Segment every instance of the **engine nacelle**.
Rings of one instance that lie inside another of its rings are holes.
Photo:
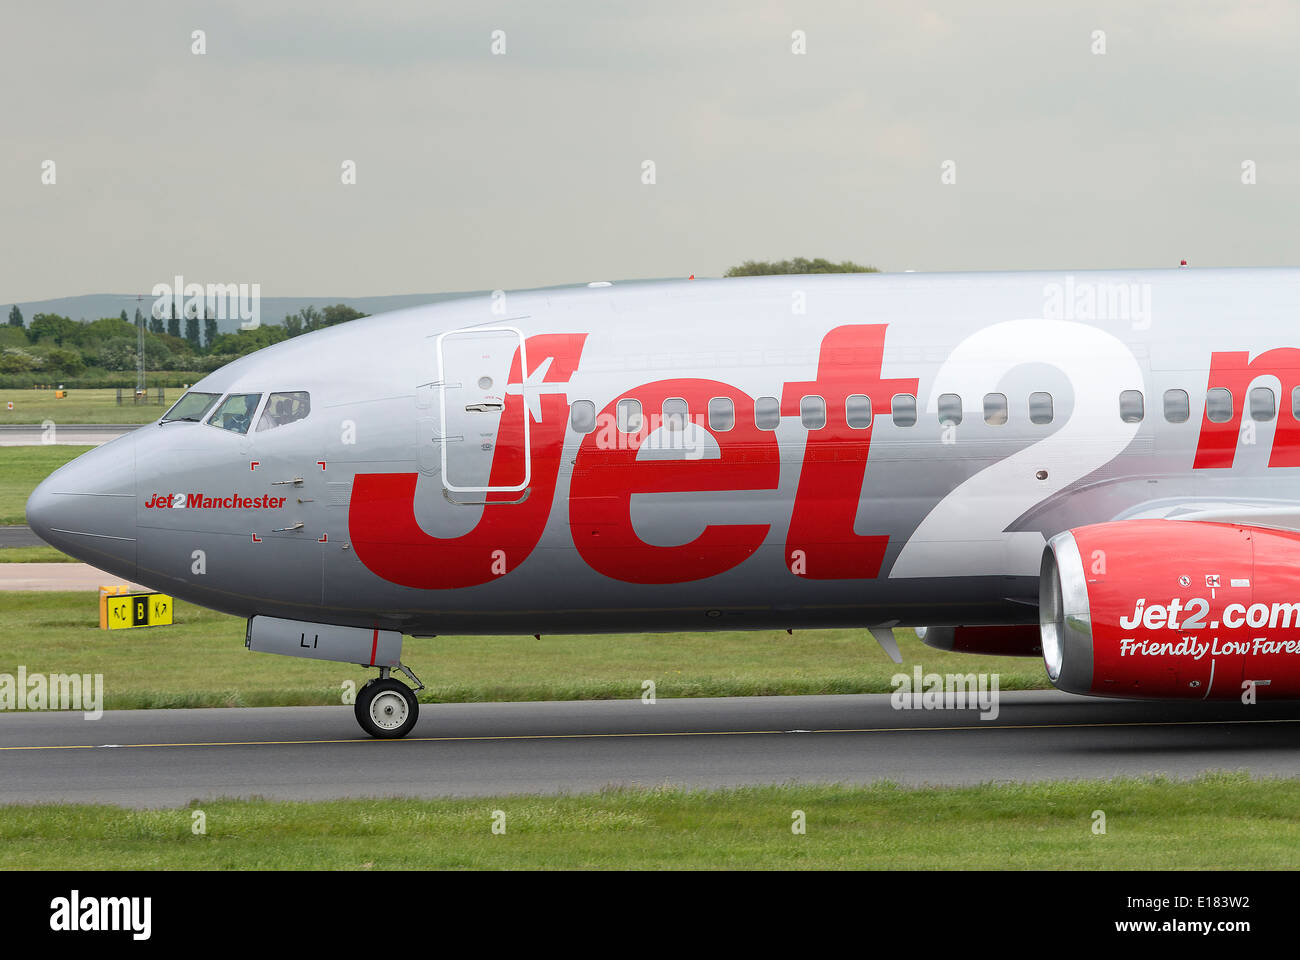
[[[1052,538],[1044,553],[1040,578],[1040,620],[1043,654],[1049,677],[1057,688],[1073,693],[1134,698],[1236,699],[1252,686],[1256,699],[1300,698],[1300,534],[1235,524],[1168,520],[1125,520],[1077,528]]]
[[[1019,625],[918,627],[915,631],[919,639],[926,645],[936,649],[975,654],[1030,657],[1041,655],[1041,635],[1039,626],[1030,624]]]

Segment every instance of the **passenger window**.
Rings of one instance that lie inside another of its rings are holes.
[[[213,393],[202,393],[190,391],[183,396],[177,402],[163,417],[161,422],[183,421],[188,422],[200,422],[219,398],[221,394]]]
[[[1293,418],[1300,421],[1300,385],[1292,390],[1292,410]]]
[[[1120,414],[1122,422],[1129,423],[1140,423],[1144,418],[1144,398],[1142,392],[1137,390],[1125,390],[1120,393]]]
[[[938,419],[941,425],[959,425],[963,418],[962,402],[959,395],[951,393],[944,393],[938,399]]]
[[[1032,423],[1038,425],[1051,424],[1054,414],[1052,397],[1049,392],[1032,392],[1029,397],[1029,418]]]
[[[1005,394],[997,393],[985,394],[983,402],[985,424],[994,425],[1005,425],[1008,421],[1008,402]]]
[[[1173,423],[1180,423],[1185,422],[1189,419],[1190,411],[1189,397],[1186,391],[1179,389],[1171,389],[1164,392],[1164,414],[1167,421]]]
[[[664,427],[670,431],[681,432],[685,430],[688,417],[688,406],[685,400],[680,398],[670,398],[665,400],[662,409]]]
[[[1256,421],[1272,421],[1276,415],[1276,404],[1274,392],[1269,387],[1256,387],[1249,392],[1249,406],[1251,418]]]
[[[711,398],[708,407],[709,426],[711,430],[723,432],[731,430],[735,424],[735,413],[733,401],[729,398]]]
[[[872,407],[870,398],[864,395],[852,395],[846,398],[846,418],[849,427],[853,429],[866,429],[871,426],[872,418]]]
[[[917,405],[915,396],[904,394],[892,396],[891,405],[892,418],[895,426],[914,426],[917,421]]]
[[[305,391],[295,391],[293,392],[277,392],[270,395],[257,427],[258,431],[269,429],[303,419],[308,416],[310,409],[309,394]]]
[[[211,425],[240,434],[246,434],[250,427],[252,418],[261,399],[261,393],[233,394],[227,396],[207,422]]]
[[[587,400],[578,400],[571,403],[571,426],[576,433],[586,434],[591,432],[595,429],[596,417],[594,402]]]
[[[780,400],[770,397],[758,397],[755,403],[755,424],[759,429],[768,430],[775,430],[780,424]]]
[[[635,434],[640,432],[642,424],[642,413],[639,401],[632,399],[619,400],[616,410],[617,429],[622,432]]]
[[[809,430],[821,429],[826,423],[826,407],[824,399],[818,396],[805,396],[800,399],[800,412],[802,425]]]
[[[1206,416],[1212,423],[1224,423],[1232,418],[1233,408],[1233,400],[1231,392],[1224,388],[1214,388],[1207,391],[1206,402]]]

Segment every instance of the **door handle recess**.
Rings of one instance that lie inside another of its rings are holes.
[[[485,500],[465,501],[453,499],[448,490],[443,486],[442,492],[445,499],[450,503],[457,505],[509,505],[520,504],[527,500],[531,493],[531,487],[525,489],[522,494],[518,499],[512,500],[489,501]]]

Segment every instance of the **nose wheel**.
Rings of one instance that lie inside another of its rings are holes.
[[[419,705],[414,690],[406,684],[384,675],[366,683],[357,693],[354,710],[358,723],[367,734],[375,738],[394,739],[404,737],[413,729],[418,719]],[[420,683],[406,668],[402,667],[403,671]]]

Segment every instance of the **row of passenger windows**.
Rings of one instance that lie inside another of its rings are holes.
[[[1270,387],[1255,387],[1248,392],[1246,408],[1252,421],[1267,422],[1277,417],[1278,404],[1275,392]],[[1212,423],[1226,423],[1234,417],[1234,400],[1232,392],[1225,388],[1211,388],[1206,393],[1206,418]],[[1163,414],[1166,421],[1173,423],[1185,423],[1190,418],[1190,400],[1187,392],[1180,389],[1169,389],[1163,393]],[[1127,423],[1141,422],[1145,415],[1143,393],[1136,390],[1127,390],[1120,393],[1120,418]],[[1300,386],[1291,391],[1291,412],[1294,419],[1300,421]]]
[[[239,434],[247,434],[261,403],[263,393],[232,393],[221,399],[221,394],[191,391],[185,394],[164,416],[161,422],[183,421],[202,422]],[[262,431],[303,419],[309,415],[310,399],[307,391],[271,392],[257,422],[257,430]]]
[[[1255,387],[1248,394],[1248,410],[1253,421],[1273,421],[1277,412],[1276,396],[1270,387]],[[1230,390],[1215,387],[1206,393],[1206,415],[1211,422],[1220,423],[1233,419],[1233,398]],[[1168,389],[1163,394],[1163,416],[1169,423],[1184,423],[1190,418],[1190,395],[1183,389]],[[733,400],[719,396],[708,401],[708,425],[711,430],[723,432],[733,429],[736,419]],[[872,402],[865,394],[846,397],[845,416],[849,428],[866,429],[872,425]],[[800,398],[800,421],[807,430],[822,429],[827,423],[826,399],[812,395]],[[1026,411],[1030,423],[1044,426],[1054,420],[1054,404],[1052,394],[1040,391],[1029,394]],[[1145,401],[1143,391],[1127,390],[1119,394],[1118,414],[1123,423],[1139,423],[1145,419]],[[917,397],[900,393],[891,398],[891,420],[896,426],[907,427],[918,423]],[[755,399],[755,426],[762,430],[776,430],[781,420],[780,401],[770,396]],[[1008,396],[991,392],[983,397],[983,420],[988,425],[1004,425],[1010,420]],[[617,404],[617,429],[627,433],[638,433],[642,428],[641,402],[626,398]],[[963,422],[963,404],[960,395],[946,392],[937,399],[938,423],[957,425]],[[593,401],[579,400],[572,403],[571,420],[574,431],[585,434],[596,429],[596,409]],[[684,399],[672,398],[663,402],[663,426],[670,430],[684,430],[688,417],[688,406]],[[1292,416],[1300,421],[1300,386],[1291,391]]]

